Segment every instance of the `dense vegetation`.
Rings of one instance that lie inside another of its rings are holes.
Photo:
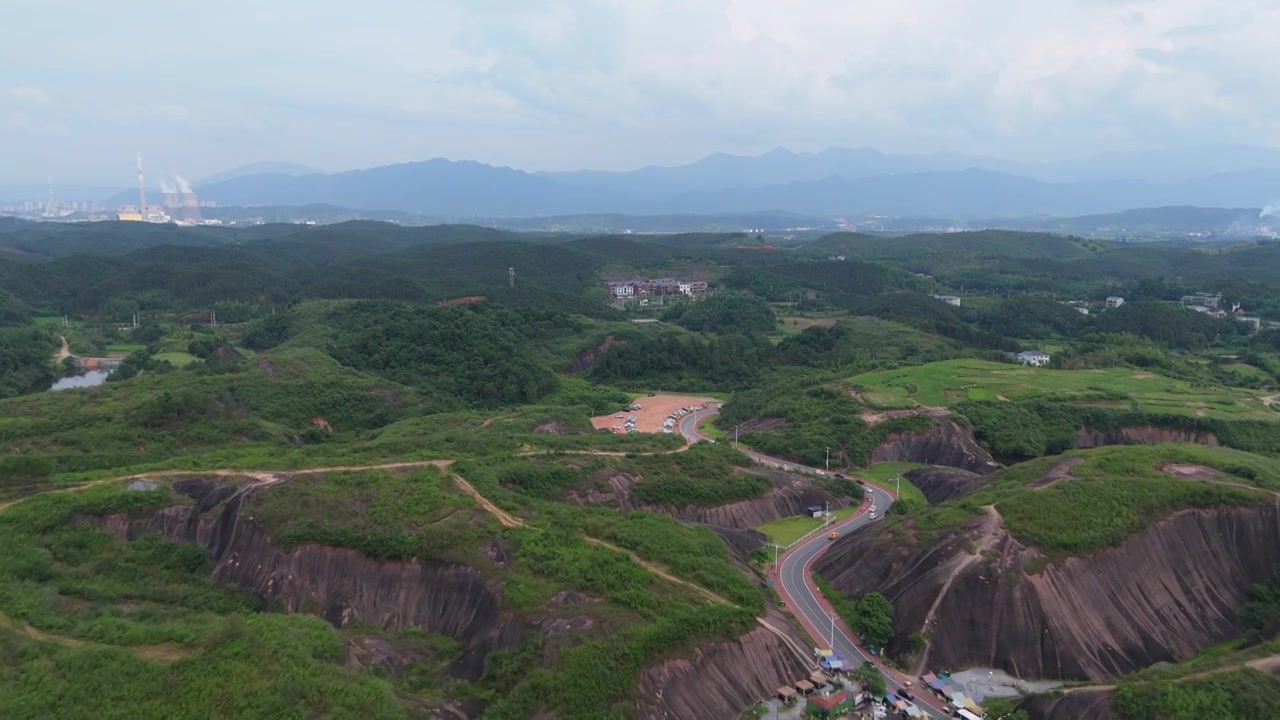
[[[0,716],[413,717],[449,698],[477,701],[487,718],[629,716],[640,670],[749,628],[765,592],[715,533],[658,515],[577,504],[622,474],[637,505],[712,507],[760,497],[774,486],[725,443],[674,453],[679,437],[594,431],[590,419],[626,408],[634,391],[679,390],[727,397],[718,425],[755,450],[821,467],[862,467],[889,434],[929,429],[920,406],[942,406],[1002,461],[1017,462],[972,496],[931,508],[913,490],[889,512],[888,530],[909,522],[918,543],[998,508],[1010,533],[1055,559],[1112,545],[1176,509],[1259,502],[1260,494],[1244,487],[1182,481],[1158,470],[1167,460],[1209,465],[1236,484],[1280,491],[1280,414],[1268,404],[1280,379],[1280,332],[1189,311],[1176,302],[1191,291],[1218,292],[1266,320],[1280,318],[1280,245],[1214,251],[1174,246],[1130,246],[1046,235],[992,232],[883,238],[838,233],[792,251],[742,252],[742,238],[719,235],[592,237],[522,235],[468,227],[405,228],[375,223],[235,229],[4,223],[0,231],[0,422]],[[350,467],[417,460],[455,461],[449,468],[320,473],[257,493],[248,509],[279,547],[344,546],[387,562],[414,559],[472,567],[501,592],[501,608],[530,624],[582,615],[591,625],[553,639],[535,632],[519,647],[489,655],[482,678],[470,684],[448,674],[464,640],[408,630],[329,626],[313,616],[265,612],[259,598],[213,584],[204,551],[150,534],[125,543],[106,531],[102,517],[184,503],[165,489],[130,493],[113,481],[68,494],[43,491],[147,469]],[[1195,708],[1258,713],[1245,694],[1271,698],[1275,688],[1255,674],[1233,671],[1181,683],[1125,682],[1117,692],[1117,712],[1126,718],[1181,717]],[[1027,490],[1086,429],[1105,433],[1146,426],[1213,438],[1232,449],[1112,447],[1083,453],[1070,481]],[[644,308],[611,304],[600,284],[605,276],[709,277],[711,298]],[[59,334],[76,356],[126,358],[107,386],[70,393],[31,393],[55,374]],[[874,592],[855,601],[827,592],[838,612],[873,644],[892,634],[892,606]],[[416,659],[397,672],[350,669],[347,649],[370,636]],[[1276,587],[1256,587],[1243,619],[1259,642],[1274,634]],[[453,485],[453,471],[527,526],[505,528]],[[1052,352],[1051,369],[1018,368],[1003,353],[1036,347]],[[1057,300],[1097,301],[1113,293],[1128,297],[1126,306],[1084,315]],[[837,495],[861,499],[857,483],[827,475],[812,483]],[[566,589],[587,598],[565,606],[552,601]],[[960,308],[929,295],[963,294]]]
[[[1039,548],[1052,558],[1081,555],[1116,544],[1153,522],[1179,509],[1254,504],[1266,501],[1267,496],[1246,486],[1275,491],[1280,490],[1280,461],[1222,448],[1181,445],[1148,446],[1117,446],[1067,453],[1066,458],[1079,458],[1083,461],[1070,467],[1070,481],[1047,483],[1037,482],[1065,457],[1044,458],[1013,466],[998,473],[988,488],[937,507],[929,508],[888,523],[910,522],[921,542],[933,541],[937,531],[970,523],[983,515],[985,506],[994,505],[1001,515],[1004,528],[1021,542]],[[1225,474],[1231,483],[1210,483],[1177,478],[1160,469],[1167,463],[1202,465]]]

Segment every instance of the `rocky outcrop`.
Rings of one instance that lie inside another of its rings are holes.
[[[1023,710],[1031,720],[1099,720],[1109,717],[1114,699],[1114,690],[1109,688],[1095,689],[1082,688],[1064,693],[1052,693],[1030,697],[1019,705],[1019,709]]]
[[[969,494],[990,484],[989,477],[958,468],[936,467],[916,469],[905,473],[904,477],[923,493],[930,504],[937,504],[953,498]]]
[[[985,519],[943,534],[931,543],[891,544],[872,527],[843,537],[817,562],[815,570],[852,597],[874,590],[884,593],[895,606],[895,634],[888,651],[901,659],[908,653],[910,634],[923,630],[928,640],[927,665],[934,668],[996,667],[1022,678],[1110,679],[1162,661],[1179,661],[1242,633],[1238,613],[1247,600],[1247,588],[1270,577],[1280,560],[1280,506],[1264,501],[1257,505],[1182,511],[1153,524],[1110,549],[1048,565],[1039,551],[1023,546],[1008,535],[993,508]]]
[[[569,495],[570,501],[588,505],[602,505],[615,507],[624,512],[640,510],[667,515],[686,522],[736,529],[751,529],[780,518],[807,514],[807,508],[829,503],[834,510],[848,505],[848,499],[838,497],[816,486],[810,478],[784,472],[759,469],[739,470],[767,476],[774,482],[774,488],[760,497],[713,507],[696,506],[670,507],[641,503],[632,495],[631,487],[644,479],[621,472],[609,478],[606,487]]]
[[[643,671],[639,680],[639,697],[633,717],[639,720],[684,720],[688,718],[704,718],[708,720],[735,720],[753,705],[773,695],[778,687],[807,678],[814,666],[776,634],[764,627],[757,627],[732,641],[717,643],[700,648],[689,657],[671,660]],[[808,647],[809,640],[800,638],[785,621],[773,616],[769,623],[791,635],[799,649]]]
[[[870,460],[872,464],[882,462],[910,462],[958,468],[980,474],[987,474],[995,471],[999,467],[990,454],[978,444],[971,431],[962,427],[950,420],[939,420],[924,432],[905,432],[892,434],[873,451]]]
[[[618,339],[613,335],[608,335],[598,346],[580,352],[562,374],[571,375],[580,374],[588,369],[613,346],[626,347],[627,341]]]
[[[1149,425],[1105,431],[1083,428],[1077,431],[1074,447],[1084,449],[1111,445],[1134,444],[1192,443],[1215,446],[1219,445],[1218,439],[1213,432],[1165,428]]]
[[[236,487],[219,479],[192,478],[175,481],[173,490],[194,500],[195,504],[173,506],[153,511],[106,517],[105,527],[119,539],[132,539],[149,532],[206,547],[213,562],[212,580],[237,586],[258,596],[264,608],[281,608],[289,612],[314,611],[339,628],[360,622],[396,629],[414,627],[456,639],[463,644],[463,652],[450,668],[450,673],[470,681],[480,678],[485,658],[491,651],[519,646],[529,629],[501,609],[497,591],[487,585],[473,567],[431,560],[379,561],[351,549],[308,544],[286,550],[278,549],[252,517],[252,497],[272,481]]]

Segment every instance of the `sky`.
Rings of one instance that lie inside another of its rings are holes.
[[[212,0],[198,3],[146,0],[4,0],[0,15],[9,31],[0,47],[0,182],[128,185],[133,179],[135,153],[142,152],[149,170],[195,179],[254,161],[288,161],[331,171],[442,157],[536,170],[615,169],[686,163],[716,151],[750,155],[781,146],[800,151],[867,146],[893,152],[951,151],[1019,159],[1060,159],[1109,150],[1229,143],[1280,146],[1280,0],[495,0]]]

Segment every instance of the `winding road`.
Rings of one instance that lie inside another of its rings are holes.
[[[907,676],[884,666],[880,659],[865,652],[857,643],[851,630],[839,618],[813,582],[811,566],[831,545],[827,532],[819,532],[797,543],[780,556],[775,572],[777,592],[820,649],[831,649],[848,662],[870,661],[878,667],[886,677],[886,685],[891,690],[897,690],[910,680]],[[892,491],[864,480],[867,498],[857,513],[830,526],[829,530],[844,534],[874,522],[868,511],[873,504],[881,514],[896,497]],[[688,442],[711,441],[698,428],[702,422],[718,414],[718,406],[684,416],[679,423],[679,430]],[[819,473],[819,470],[740,448],[741,452],[759,464],[784,470]],[[940,702],[925,689],[914,687],[917,706],[933,718],[950,718],[950,714]]]

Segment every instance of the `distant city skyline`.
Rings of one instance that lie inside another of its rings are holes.
[[[618,0],[458,3],[435,0],[371,0],[356,6],[329,0],[180,4],[133,0],[128,6],[67,0],[10,0],[2,13],[12,32],[0,48],[0,142],[6,148],[0,183],[130,186],[135,152],[142,152],[150,175],[198,178],[259,161],[285,161],[335,171],[444,157],[532,170],[612,169],[688,163],[715,152],[752,155],[780,145],[798,151],[869,146],[893,153],[951,151],[1021,160],[1077,157],[1100,151],[1225,143],[1280,147],[1280,84],[1272,82],[1280,3],[1272,0],[1072,0],[1056,3],[985,0],[872,2],[731,0],[625,2]]]

